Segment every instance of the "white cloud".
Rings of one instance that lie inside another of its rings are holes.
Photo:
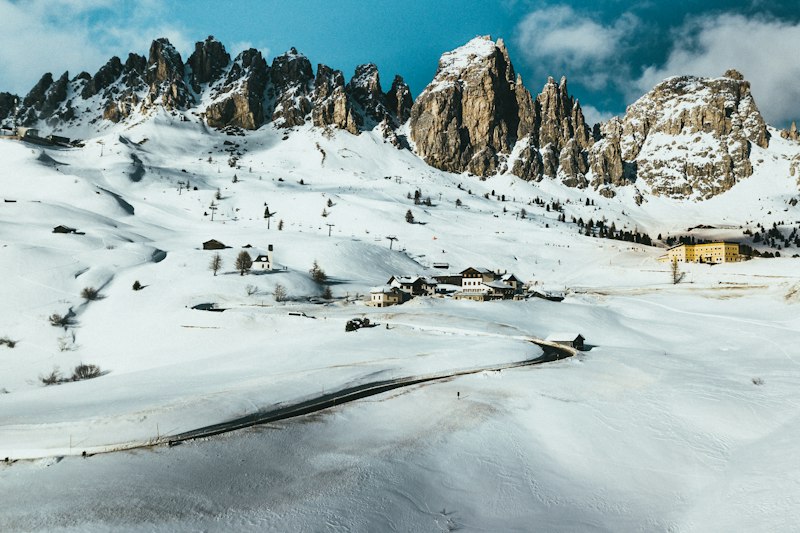
[[[581,106],[584,116],[586,122],[590,127],[598,123],[605,122],[614,116],[615,116],[615,113],[600,110],[593,106],[581,104]]]
[[[631,100],[650,90],[653,86],[665,78],[674,75],[720,76],[729,68],[736,68],[751,82],[752,92],[761,111],[767,121],[773,124],[782,125],[794,118],[800,118],[800,64],[797,57],[800,46],[800,25],[762,17],[749,18],[734,14],[725,14],[720,16],[704,16],[688,20],[673,33],[674,45],[665,64],[646,68],[627,95]]]
[[[9,91],[24,95],[45,72],[52,72],[56,77],[68,69],[72,77],[83,70],[93,73],[113,55],[118,55],[124,60],[129,52],[147,53],[152,38],[165,36],[184,54],[191,49],[194,42],[186,37],[186,32],[178,26],[162,23],[160,2],[152,0],[138,2],[107,0],[0,0],[0,17],[6,29],[6,38],[0,48],[0,91]]]
[[[586,14],[579,14],[569,6],[559,5],[544,8],[531,12],[518,25],[515,32],[515,41],[528,65],[537,77],[543,78],[548,75],[558,76],[569,72],[573,80],[593,89],[602,89],[614,80],[623,66],[620,60],[621,53],[640,25],[640,21],[632,14],[624,14],[610,25],[605,25]]]

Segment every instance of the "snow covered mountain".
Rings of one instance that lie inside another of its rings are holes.
[[[351,79],[292,50],[268,62],[256,49],[231,58],[221,43],[209,37],[185,61],[165,39],[155,40],[148,55],[111,60],[94,75],[45,77],[20,101],[17,123],[82,140],[81,146],[50,146],[0,137],[0,457],[0,527],[3,531],[104,530],[320,530],[320,524],[348,530],[529,530],[532,523],[547,531],[604,530],[792,530],[797,515],[798,363],[791,347],[800,333],[798,259],[800,151],[797,134],[765,126],[744,80],[733,71],[717,79],[671,78],[630,106],[626,115],[590,128],[564,80],[549,79],[536,97],[521,83],[502,42],[480,37],[443,56],[436,77],[415,101],[399,75],[385,92],[375,65],[361,65]],[[543,366],[487,372],[382,395],[310,416],[172,448],[150,446],[179,433],[316,398],[322,394],[384,380],[498,366],[539,357],[543,351],[529,340],[557,331],[578,331],[587,338],[587,353]],[[560,304],[540,298],[483,302],[423,297],[389,308],[367,308],[363,297],[391,277],[456,272],[470,266],[510,272],[538,289],[564,291]],[[717,265],[685,264],[683,282],[672,285],[667,266],[656,260],[674,238],[728,239],[780,257]],[[265,255],[272,246],[274,270],[241,275],[235,265],[238,254]],[[0,119],[14,122],[14,95],[0,92]],[[364,316],[382,326],[346,333],[345,323]],[[73,372],[92,364],[98,378],[70,381]],[[323,284],[308,272],[315,263],[328,275]],[[202,249],[211,238],[225,244],[219,251]]]
[[[167,39],[154,40],[147,58],[132,53],[124,63],[115,56],[93,76],[84,72],[70,80],[67,72],[56,79],[48,72],[20,102],[16,117],[20,125],[89,138],[118,122],[129,125],[148,119],[159,106],[186,119],[198,116],[207,126],[232,132],[258,129],[266,125],[288,129],[308,123],[324,129],[342,129],[354,135],[377,128],[395,147],[411,150],[433,167],[456,173],[466,172],[483,177],[507,174],[534,181],[549,179],[580,189],[589,187],[610,198],[628,189],[639,204],[653,196],[704,200],[720,194],[756,173],[770,171],[791,178],[790,162],[800,154],[796,136],[782,135],[788,144],[770,148],[774,133],[766,125],[742,75],[734,70],[715,80],[687,76],[667,79],[630,106],[625,115],[589,128],[579,103],[569,95],[566,79],[549,79],[535,98],[516,74],[503,41],[481,36],[442,56],[435,78],[414,101],[400,75],[395,77],[390,89],[384,93],[376,65],[362,64],[347,84],[342,72],[319,63],[315,74],[309,59],[293,48],[268,64],[259,51],[250,48],[232,59],[220,42],[211,37],[197,43],[186,64]],[[13,119],[15,95],[0,93],[0,121],[7,125]],[[778,169],[769,159],[778,157]]]

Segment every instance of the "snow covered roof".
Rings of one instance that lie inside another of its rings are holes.
[[[491,270],[483,267],[469,267],[460,272],[460,274],[463,274],[468,271],[473,270],[479,272],[477,273],[486,274],[493,274],[495,273]]]
[[[482,284],[486,286],[494,289],[503,290],[512,289],[513,287],[502,281],[496,280],[497,281],[493,281],[484,283]]]
[[[388,285],[381,286],[377,286],[370,289],[370,294],[389,294],[395,292],[396,288]]]
[[[545,341],[556,342],[560,342],[567,341],[572,342],[578,339],[578,337],[585,338],[577,332],[555,332],[557,333],[552,333],[546,337]]]

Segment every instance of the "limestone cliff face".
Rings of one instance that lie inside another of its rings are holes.
[[[271,119],[278,127],[291,127],[304,125],[306,116],[312,111],[311,95],[313,88],[314,76],[311,64],[306,56],[298,52],[295,48],[291,48],[288,52],[276,57],[273,61],[270,71],[271,84],[268,90],[268,97],[273,103],[273,109]]]
[[[386,104],[391,114],[396,117],[398,124],[403,124],[408,121],[411,115],[411,111],[413,104],[413,99],[410,89],[401,76],[396,75],[393,80],[390,90],[386,93],[385,98]]]
[[[558,85],[551,76],[536,99],[537,110],[533,133],[538,136],[538,146],[542,147],[551,144],[560,151],[570,140],[574,140],[578,149],[585,150],[591,145],[592,139],[588,128],[585,122],[580,105],[569,95],[566,78],[562,77]]]
[[[149,87],[149,91],[144,103],[144,108],[146,109],[158,104],[168,109],[183,109],[195,101],[184,79],[185,67],[180,55],[171,43],[165,38],[154,40],[151,46],[145,76],[145,80]]]
[[[346,93],[343,73],[338,70],[334,70],[325,65],[320,64],[317,69],[317,73],[314,86],[314,100],[312,114],[313,125],[320,127],[333,127],[348,131],[353,134],[359,134],[362,121],[361,117],[354,112],[352,104]]]
[[[131,53],[125,62],[114,56],[93,75],[83,72],[71,80],[66,72],[58,78],[46,73],[23,98],[0,92],[0,122],[8,126],[16,113],[17,124],[66,131],[77,121],[87,127],[101,118],[115,123],[162,106],[179,120],[189,111],[203,118],[210,127],[254,130],[271,123],[276,128],[291,128],[308,123],[331,131],[342,130],[356,135],[368,130],[380,132],[386,141],[403,150],[410,147],[404,135],[406,125],[416,153],[432,166],[452,172],[468,172],[485,178],[507,172],[526,180],[555,179],[573,188],[591,187],[610,198],[622,187],[634,186],[645,193],[702,200],[724,192],[753,173],[753,163],[762,157],[754,153],[769,146],[769,133],[743,76],[732,69],[719,78],[677,77],[667,79],[627,108],[626,114],[589,129],[579,102],[570,95],[566,80],[549,78],[538,94],[531,94],[515,71],[503,42],[480,36],[441,57],[436,75],[415,102],[400,75],[385,93],[376,64],[360,64],[348,82],[341,71],[319,64],[315,74],[308,59],[294,48],[274,58],[270,66],[255,48],[242,52],[232,61],[223,44],[210,37],[196,44],[186,64],[166,38],[153,41],[147,57]],[[800,140],[796,125],[780,134],[791,142]],[[800,177],[800,164],[793,159],[790,170]]]
[[[194,52],[189,58],[187,63],[191,70],[190,79],[191,86],[195,92],[200,92],[203,84],[212,83],[220,79],[224,71],[228,66],[231,59],[223,44],[216,40],[213,36],[209,36],[205,41],[196,43]]]
[[[588,155],[588,159],[593,177],[590,185],[595,189],[599,189],[604,196],[611,197],[615,196],[614,187],[624,186],[630,183],[625,177],[625,165],[622,158],[620,143],[623,127],[620,119],[615,117],[600,126],[598,134],[600,138],[591,148]]]
[[[484,177],[506,170],[526,180],[539,180],[544,176],[561,179],[569,186],[584,187],[588,185],[588,151],[594,140],[586,123],[579,103],[569,96],[566,79],[557,84],[551,77],[535,100],[515,72],[502,40],[493,43],[487,36],[474,39],[462,47],[442,56],[435,79],[417,99],[412,109],[410,132],[418,153],[430,164],[441,169],[457,172],[467,171]]]
[[[434,79],[416,100],[411,111],[410,133],[418,154],[434,167],[455,172],[468,171],[481,176],[488,176],[499,168],[499,154],[508,154],[515,143],[519,121],[514,72],[502,39],[495,43],[488,37],[478,37],[461,47],[442,56]]]
[[[709,198],[731,188],[735,183],[750,176],[753,171],[750,156],[753,145],[766,148],[769,142],[769,133],[750,92],[750,86],[737,71],[728,71],[722,78],[703,78],[684,76],[670,78],[661,83],[629,107],[622,121],[621,152],[624,160],[636,162],[637,177],[647,185],[653,194],[677,197]]]
[[[249,49],[242,52],[235,58],[226,75],[216,84],[212,86],[211,93],[213,100],[206,108],[205,117],[208,124],[213,127],[220,128],[231,126],[251,130],[257,129],[264,124],[265,119],[264,102],[265,92],[269,78],[269,67],[259,51],[254,49]]]

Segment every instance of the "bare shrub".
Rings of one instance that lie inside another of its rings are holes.
[[[52,371],[49,374],[39,377],[40,381],[46,386],[58,384],[62,383],[64,381],[60,371],[58,367],[54,367]]]
[[[63,316],[57,313],[53,313],[48,319],[51,325],[58,327],[66,327],[73,324],[72,318],[68,315]]]
[[[70,379],[72,381],[78,381],[82,380],[95,378],[104,374],[99,367],[95,365],[91,364],[85,364],[81,363],[74,368],[73,373]]]
[[[258,291],[258,287],[254,285],[248,284],[245,288],[246,294],[249,296],[255,295]]]
[[[274,297],[276,302],[282,302],[286,301],[287,297],[287,292],[284,286],[280,284],[276,284],[274,291]]]
[[[98,300],[100,297],[99,291],[93,287],[85,287],[81,292],[81,297],[88,301]]]
[[[4,338],[0,338],[0,346],[4,345],[10,348],[14,348],[16,344],[17,341],[13,341],[13,340],[7,337],[2,337]]]
[[[764,382],[762,378],[759,377],[755,377],[751,380],[753,384],[759,386],[764,384]]]

